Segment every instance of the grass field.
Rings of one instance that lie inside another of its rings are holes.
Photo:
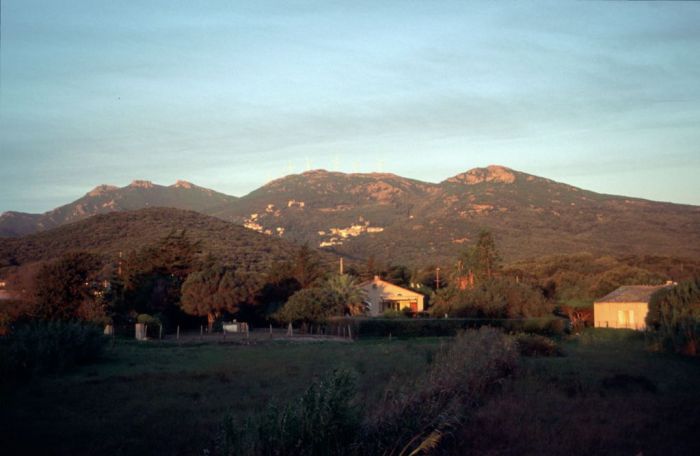
[[[63,375],[38,379],[20,387],[4,387],[0,401],[0,442],[4,454],[202,454],[205,448],[212,449],[218,426],[226,412],[242,417],[261,410],[272,400],[287,400],[300,394],[314,379],[334,368],[345,367],[357,373],[362,404],[372,404],[392,378],[409,380],[424,371],[439,348],[450,340],[424,339],[310,343],[272,342],[253,345],[142,343],[119,339],[104,361]],[[699,360],[646,352],[642,336],[628,331],[594,330],[562,343],[566,357],[523,359],[518,375],[504,385],[500,393],[484,401],[475,416],[456,433],[452,448],[456,454],[465,448],[483,454],[700,454],[696,433],[700,426],[700,364]]]

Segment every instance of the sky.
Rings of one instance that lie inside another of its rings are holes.
[[[700,2],[621,3],[381,1],[212,1],[2,0],[0,23],[0,210],[42,212],[77,199],[98,184],[126,185],[137,178],[167,185],[181,179],[239,197],[275,178],[316,168],[347,172],[387,172],[435,183],[475,167],[497,164],[598,192],[700,205]]]

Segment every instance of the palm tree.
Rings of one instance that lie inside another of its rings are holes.
[[[365,291],[359,286],[355,278],[347,274],[335,275],[330,278],[327,283],[328,288],[338,294],[344,304],[345,311],[352,316],[363,315],[367,310]]]

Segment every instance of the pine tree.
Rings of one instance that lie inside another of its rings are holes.
[[[493,234],[487,230],[482,230],[479,234],[477,242],[473,247],[463,254],[462,261],[466,270],[473,272],[477,279],[482,280],[487,280],[493,278],[495,273],[501,268],[501,259],[497,250]]]

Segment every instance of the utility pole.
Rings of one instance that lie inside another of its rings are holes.
[[[339,260],[339,271],[340,275],[343,275],[344,271],[343,259],[342,256]]]
[[[439,290],[440,288],[440,275],[439,277],[440,268],[438,267],[436,267],[436,290]]]
[[[120,278],[122,275],[122,251],[119,251],[118,270],[118,274]]]

